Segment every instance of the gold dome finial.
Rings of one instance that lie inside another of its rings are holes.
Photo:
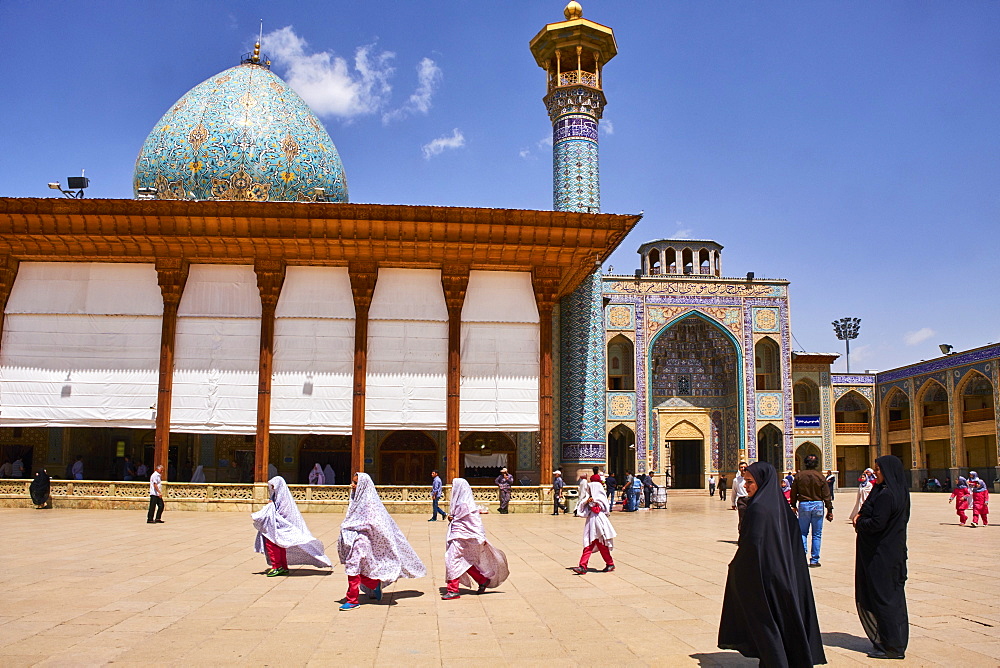
[[[582,6],[575,0],[571,0],[564,9],[564,15],[567,21],[570,20],[582,18],[583,14]]]
[[[252,59],[252,61],[255,63],[259,62],[260,58],[260,51],[261,45],[259,41],[255,43]]]

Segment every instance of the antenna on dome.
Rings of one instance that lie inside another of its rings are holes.
[[[265,55],[261,53],[261,46],[263,31],[263,19],[260,19],[260,26],[258,39],[254,46],[254,50],[243,55],[241,59],[241,64],[252,64],[270,68],[271,62]]]

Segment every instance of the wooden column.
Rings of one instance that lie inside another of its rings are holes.
[[[14,258],[8,255],[0,255],[0,338],[2,338],[5,311],[8,300],[15,281],[18,267],[18,261]]]
[[[553,377],[552,354],[553,337],[552,326],[553,313],[556,303],[560,272],[558,267],[536,267],[531,274],[539,316],[539,417],[540,471],[539,484],[545,484],[553,469],[554,436],[553,431]]]
[[[285,267],[283,261],[258,259],[254,265],[261,301],[261,320],[260,353],[258,372],[258,393],[254,469],[254,481],[258,483],[268,482],[271,393],[271,384],[273,368],[274,320],[276,307],[285,275]]]
[[[469,279],[470,268],[466,265],[446,265],[442,271],[442,280],[449,317],[448,360],[446,417],[446,482],[460,476],[460,395],[461,373],[461,314]]]
[[[351,262],[348,267],[355,308],[355,339],[352,414],[352,472],[363,472],[365,455],[365,405],[367,362],[368,317],[377,277],[378,263],[368,262]]]
[[[172,402],[172,385],[174,365],[174,356],[178,308],[187,278],[189,265],[183,258],[175,257],[157,258],[155,266],[163,300],[163,313],[161,325],[161,333],[157,400],[156,407],[153,468],[160,465],[164,466],[163,479],[167,479],[168,471],[171,408]]]

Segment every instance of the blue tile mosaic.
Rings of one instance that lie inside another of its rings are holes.
[[[159,199],[231,200],[256,201],[314,201],[314,188],[323,188],[325,200],[335,202],[348,202],[347,183],[340,157],[328,133],[301,98],[283,81],[263,65],[243,64],[224,71],[194,87],[169,109],[157,123],[143,144],[136,162],[133,183],[134,189],[155,188]]]

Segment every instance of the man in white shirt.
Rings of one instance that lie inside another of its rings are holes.
[[[83,469],[84,467],[81,455],[77,455],[76,459],[72,467],[71,472],[74,480],[83,480]]]
[[[162,497],[162,473],[164,469],[163,465],[157,465],[154,471],[150,478],[150,486],[149,490],[150,498],[149,506],[147,516],[147,523],[165,523],[161,518],[164,508],[164,503]],[[156,512],[154,520],[154,509]]]
[[[747,468],[747,462],[740,462],[738,472],[734,479],[732,487],[733,495],[732,509],[737,510],[739,519],[737,527],[741,527],[742,520],[749,498],[746,488],[744,474]]]

